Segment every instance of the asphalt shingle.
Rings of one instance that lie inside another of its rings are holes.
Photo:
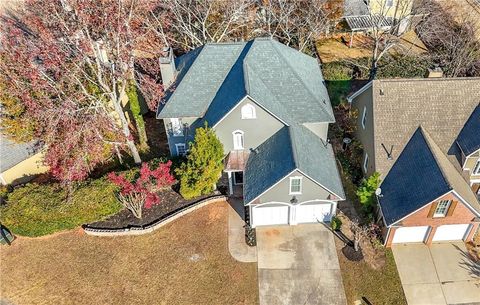
[[[480,149],[480,103],[475,109],[465,124],[457,138],[457,142],[464,154],[468,156],[473,153]]]

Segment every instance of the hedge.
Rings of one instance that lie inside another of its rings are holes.
[[[119,211],[122,207],[115,197],[114,192],[115,186],[104,178],[92,180],[81,183],[73,192],[68,203],[66,191],[57,184],[40,185],[33,183],[15,189],[7,196],[7,204],[0,207],[0,219],[2,223],[15,234],[33,237],[47,235],[62,230],[71,229],[86,223],[103,219]]]

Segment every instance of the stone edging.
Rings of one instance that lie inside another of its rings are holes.
[[[184,207],[178,210],[172,214],[164,218],[160,219],[149,225],[145,226],[133,226],[125,228],[112,229],[104,228],[96,228],[85,225],[81,226],[86,234],[94,236],[116,236],[139,235],[150,233],[167,224],[185,215],[209,204],[226,200],[226,196],[222,195],[214,195],[216,196],[209,197]]]

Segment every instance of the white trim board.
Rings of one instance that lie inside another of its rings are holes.
[[[369,82],[361,88],[351,95],[352,96],[347,97],[347,101],[350,103],[352,103],[355,98],[364,92],[371,87],[372,87],[373,81],[371,81]]]

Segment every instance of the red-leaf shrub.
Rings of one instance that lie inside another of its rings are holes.
[[[128,209],[132,212],[135,217],[141,218],[143,207],[148,209],[157,204],[160,203],[161,199],[157,193],[160,189],[171,186],[175,182],[175,178],[170,173],[170,169],[172,162],[170,161],[160,164],[153,171],[147,163],[143,163],[140,170],[140,176],[135,181],[131,181],[126,178],[124,174],[117,175],[116,173],[112,172],[108,174],[108,179],[120,188],[118,195],[119,201]]]

